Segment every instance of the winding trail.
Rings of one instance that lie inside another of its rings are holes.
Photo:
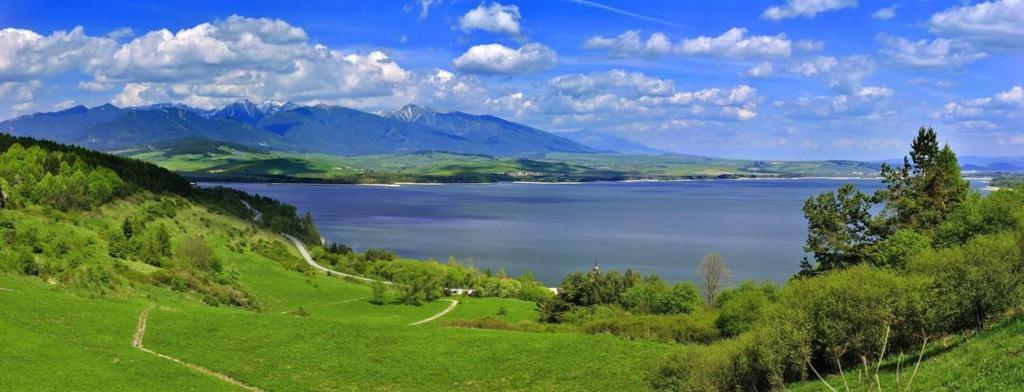
[[[189,363],[173,357],[153,351],[143,346],[143,340],[145,332],[148,314],[154,308],[154,304],[150,304],[140,312],[137,327],[133,335],[132,342],[132,346],[139,350],[156,356],[163,359],[178,363],[201,373],[221,380],[250,391],[257,391],[261,392],[263,391],[259,388],[245,384],[228,376],[195,364]]]
[[[414,326],[423,324],[432,321],[441,317],[453,310],[457,305],[459,301],[452,299],[444,299],[451,302],[451,303],[447,308],[440,312],[428,318],[408,324],[411,326]]]
[[[389,285],[393,285],[393,282],[383,280],[379,280],[361,276],[349,274],[329,269],[315,262],[305,246],[299,239],[291,235],[282,233],[282,235],[291,240],[307,263],[314,268],[330,275],[337,275],[337,276],[350,278],[366,282],[380,282]]]
[[[305,246],[299,239],[291,235],[282,233],[282,235],[291,240],[308,264],[314,268],[333,276],[346,277],[359,280],[366,282],[380,282],[389,285],[395,284],[389,281],[379,280],[356,275],[348,274],[329,269],[315,262]],[[453,299],[444,299],[452,303],[446,309],[432,316],[422,320],[408,324],[411,326],[420,325],[437,319],[452,311],[458,305],[458,301]]]

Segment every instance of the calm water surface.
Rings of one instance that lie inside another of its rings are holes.
[[[783,281],[798,271],[807,230],[800,210],[806,197],[852,182],[866,192],[873,192],[882,185],[876,180],[801,179],[797,180],[730,180],[666,182],[559,184],[474,184],[379,186],[283,184],[218,184],[275,198],[312,213],[324,237],[363,250],[373,247],[395,250],[403,257],[446,259],[450,256],[473,263],[480,268],[505,268],[514,275],[530,269],[543,282],[556,285],[567,272],[591,268],[595,262],[603,269],[633,268],[643,272],[655,272],[671,280],[694,279],[699,259],[708,252],[720,252],[732,268],[735,280],[748,279]]]

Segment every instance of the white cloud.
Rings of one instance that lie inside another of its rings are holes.
[[[961,120],[980,119],[988,121],[1010,120],[1019,121],[1024,119],[1024,87],[1014,86],[1007,90],[988,97],[970,99],[947,103],[943,108],[943,114],[948,118]],[[1019,122],[1015,125],[1019,128]]]
[[[115,40],[119,40],[124,38],[128,38],[134,35],[133,29],[126,27],[121,27],[110,32],[106,34],[107,37]]]
[[[528,43],[517,49],[510,48],[500,44],[490,44],[473,46],[459,57],[453,60],[453,64],[457,70],[471,73],[488,74],[516,74],[534,72],[547,69],[553,67],[557,61],[557,55],[554,50],[537,43]]]
[[[1024,47],[1024,0],[997,0],[951,8],[933,15],[930,19],[929,24],[931,31],[939,34],[956,37],[960,37],[969,41],[999,47]]]
[[[44,36],[30,30],[8,28],[0,30],[0,81],[10,81],[31,79],[41,75],[52,74],[72,70],[88,70],[94,67],[99,60],[109,56],[117,44],[113,39],[86,36],[82,27],[77,27],[69,32],[56,31],[48,36]]]
[[[151,85],[143,83],[127,83],[121,92],[111,101],[115,106],[122,107],[131,107],[144,105],[153,103],[154,102],[142,96],[151,89]]]
[[[575,74],[558,76],[549,80],[549,86],[556,91],[573,95],[581,95],[613,91],[617,93],[632,96],[644,95],[661,96],[673,93],[675,89],[675,84],[673,80],[651,77],[639,72],[628,72],[621,70],[613,70],[605,72],[586,74]]]
[[[764,58],[782,58],[791,56],[792,44],[787,38],[785,34],[780,34],[772,36],[762,36],[752,35],[748,36],[746,28],[733,28],[717,37],[702,36],[681,41],[675,48],[676,53],[683,55],[702,55],[735,58],[759,57]]]
[[[601,50],[607,50],[612,57],[624,58],[638,56],[654,56],[663,55],[671,52],[671,42],[665,34],[661,33],[653,33],[644,41],[639,32],[635,30],[629,30],[618,36],[606,38],[601,36],[595,36],[586,40],[583,45],[584,49]]]
[[[774,68],[773,63],[769,62],[763,62],[743,72],[740,76],[751,78],[757,78],[762,79],[770,77],[774,74]]]
[[[858,94],[863,87],[862,81],[874,73],[876,66],[875,62],[869,57],[860,55],[856,55],[839,58],[828,56],[819,56],[811,59],[790,63],[782,67],[782,72],[812,78],[820,78],[825,80],[830,88],[843,94]]]
[[[857,93],[858,96],[864,98],[888,97],[893,94],[893,90],[887,87],[871,86],[865,86],[860,89]]]
[[[966,64],[984,58],[986,54],[975,50],[971,45],[963,42],[941,38],[930,41],[926,40],[912,41],[902,37],[895,37],[882,34],[877,37],[883,47],[880,51],[892,61],[898,64],[914,67],[954,67]]]
[[[420,7],[420,11],[418,15],[419,19],[423,20],[429,17],[430,7],[437,4],[442,2],[438,0],[417,0]]]
[[[794,48],[800,51],[809,52],[819,52],[823,50],[825,45],[823,41],[807,39],[803,39],[798,41],[794,43]]]
[[[881,20],[890,20],[896,16],[896,11],[897,5],[893,5],[891,6],[882,8],[874,12],[872,15],[873,18]]]
[[[857,0],[787,0],[784,5],[770,7],[763,12],[761,18],[776,21],[789,18],[801,17],[812,18],[820,13],[847,8],[856,7],[858,4]]]
[[[459,19],[459,25],[461,30],[467,32],[474,30],[481,30],[496,33],[501,33],[516,36],[520,35],[520,20],[521,18],[518,7],[514,5],[504,5],[495,2],[488,5],[481,4],[468,12]]]
[[[35,93],[42,85],[41,80],[31,80],[29,81],[5,82],[0,82],[0,98],[12,99],[18,101],[30,101],[34,99]]]
[[[51,105],[52,110],[58,110],[56,111],[67,109],[74,106],[76,101],[72,100],[64,100]]]

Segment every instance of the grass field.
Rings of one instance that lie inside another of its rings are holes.
[[[187,233],[202,232],[225,269],[237,274],[240,286],[259,303],[259,311],[204,305],[197,295],[144,284],[125,283],[113,289],[100,291],[19,275],[0,273],[0,326],[1,390],[221,390],[235,387],[186,367],[134,349],[130,344],[140,312],[151,304],[144,341],[145,348],[214,370],[264,390],[454,390],[587,390],[638,389],[646,385],[646,372],[669,346],[656,343],[627,341],[614,337],[564,333],[527,333],[449,327],[442,321],[491,317],[512,321],[536,319],[534,302],[495,298],[462,298],[454,311],[431,323],[412,327],[408,324],[432,316],[449,305],[445,300],[414,306],[398,304],[393,292],[383,306],[370,303],[370,287],[321,274],[296,272],[239,244],[246,222],[206,211],[195,205],[181,207],[174,218],[154,221],[168,226],[175,241]],[[0,210],[20,225],[43,226],[77,242],[93,244],[94,258],[88,263],[115,263],[102,257],[105,251],[101,233],[115,229],[127,215],[138,214],[144,204],[121,200],[96,210],[48,217],[36,211]],[[126,267],[140,274],[151,274],[161,268],[133,261]],[[273,234],[261,231],[245,240],[283,241]],[[291,246],[286,257],[300,257]]]
[[[877,174],[878,164],[850,161],[763,161],[713,158],[679,155],[638,155],[554,153],[528,158],[498,158],[486,156],[431,152],[392,155],[344,156],[282,152],[250,149],[239,146],[213,144],[180,146],[176,145],[117,151],[121,154],[148,161],[195,178],[246,181],[325,181],[351,183],[435,182],[484,182],[521,180],[550,181],[706,178],[729,177],[871,176]]]

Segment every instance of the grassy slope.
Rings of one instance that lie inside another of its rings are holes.
[[[294,280],[273,271],[276,265],[237,262],[242,278],[267,308],[263,315],[230,309],[195,306],[160,309],[152,314],[147,344],[157,350],[194,361],[229,374],[248,383],[274,390],[288,389],[485,390],[501,389],[584,390],[634,389],[644,383],[645,370],[668,348],[661,344],[630,342],[608,336],[503,332],[444,327],[437,323],[414,327],[406,325],[441,311],[448,303],[438,302],[416,307],[391,304],[375,305],[368,303],[369,287],[317,275]],[[496,314],[502,305],[508,310],[506,320],[535,319],[534,303],[494,298],[465,299],[447,318],[473,318]],[[309,311],[307,318],[280,313],[300,306]]]
[[[1021,364],[1024,356],[1024,318],[1019,317],[968,338],[954,337],[930,345],[912,384],[912,390],[925,391],[1005,391],[1020,390],[1024,384],[1024,368]],[[900,385],[895,382],[896,359],[888,360],[883,366],[879,381],[885,390],[903,389],[911,373],[916,356],[911,360],[909,352],[901,364]],[[820,381],[814,380],[790,386],[791,391],[818,391],[826,388]],[[847,374],[847,380],[852,390],[860,390],[863,386],[856,376]],[[840,390],[845,389],[842,378],[834,376],[826,379],[832,386]]]
[[[128,390],[220,390],[231,386],[131,348],[130,342],[139,312],[150,302],[157,305],[150,315],[145,342],[147,348],[207,367],[263,389],[471,389],[586,389],[590,390],[633,389],[645,384],[645,371],[668,347],[660,344],[626,341],[608,336],[526,333],[453,328],[437,322],[415,327],[406,325],[441,311],[448,302],[438,302],[415,306],[370,304],[370,287],[326,276],[290,271],[271,260],[238,245],[247,222],[214,214],[191,204],[178,210],[176,217],[157,220],[167,225],[175,242],[192,233],[202,233],[226,268],[237,270],[241,285],[261,303],[261,312],[203,305],[195,295],[134,283],[104,293],[43,282],[36,278],[0,274],[0,286],[15,291],[0,291],[0,363],[0,390]],[[106,253],[102,233],[117,229],[126,215],[138,214],[141,200],[115,202],[95,211],[53,215],[41,210],[0,210],[21,225],[31,221],[95,247],[94,255]],[[503,306],[510,321],[535,318],[534,304],[516,299],[467,299],[442,320],[496,315]],[[262,231],[245,239],[281,240],[275,235]],[[128,267],[145,272],[157,267],[131,262]],[[303,317],[288,314],[301,306],[310,315]],[[101,257],[88,263],[112,263]]]
[[[13,291],[0,291],[0,351],[0,390],[162,390],[201,391],[232,390],[231,386],[192,371],[184,367],[131,348],[131,340],[139,311],[146,305],[142,298],[114,298],[98,300],[70,294],[38,280],[0,273],[0,286]]]

